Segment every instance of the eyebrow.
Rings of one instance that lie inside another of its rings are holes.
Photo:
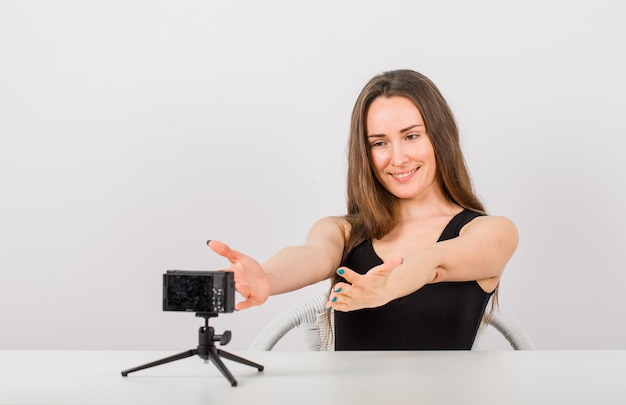
[[[422,124],[414,124],[400,130],[401,134],[402,133],[406,132],[417,127],[424,127],[424,125]],[[383,137],[386,135],[384,134],[370,134],[366,136],[368,137],[366,138],[379,137]]]

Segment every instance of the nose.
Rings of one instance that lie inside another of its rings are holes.
[[[405,162],[407,158],[407,154],[406,153],[405,148],[402,142],[392,144],[390,160],[393,166],[402,166]]]

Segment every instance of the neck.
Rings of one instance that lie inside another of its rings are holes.
[[[399,199],[400,209],[401,221],[408,221],[436,216],[446,216],[454,214],[458,212],[460,207],[446,196],[440,186],[432,186],[429,190],[418,197],[407,199]]]

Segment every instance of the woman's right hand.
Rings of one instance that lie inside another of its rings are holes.
[[[238,293],[244,297],[244,300],[236,304],[235,309],[240,310],[263,304],[269,296],[270,290],[269,280],[267,275],[262,267],[257,261],[242,253],[232,249],[224,243],[214,240],[209,240],[207,244],[211,250],[229,260],[231,266],[224,270],[234,272],[235,287]]]

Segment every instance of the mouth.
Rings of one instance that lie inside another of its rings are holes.
[[[413,175],[418,169],[418,168],[405,172],[399,173],[390,173],[390,175],[394,178],[398,180],[403,180],[407,179]]]

